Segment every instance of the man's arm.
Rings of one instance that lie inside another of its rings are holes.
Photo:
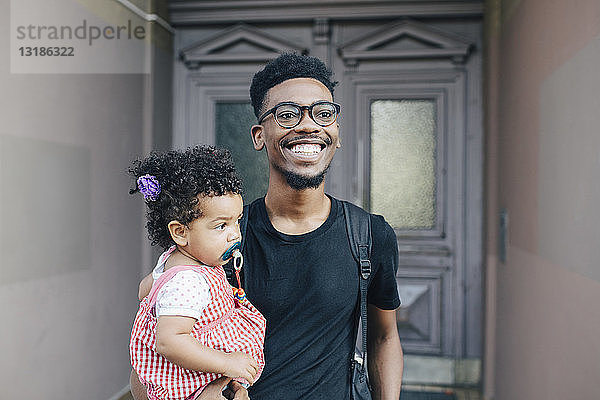
[[[368,370],[370,382],[373,390],[373,400],[398,400],[400,396],[403,368],[403,355],[396,323],[396,314],[395,310],[382,310],[372,305],[368,305],[368,321],[367,350]]]

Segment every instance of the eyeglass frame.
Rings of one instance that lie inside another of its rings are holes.
[[[259,117],[258,122],[260,125],[265,118],[272,114],[275,121],[280,127],[287,129],[291,129],[299,125],[303,118],[304,110],[308,110],[308,114],[311,119],[318,125],[322,127],[326,127],[331,125],[335,123],[341,111],[341,105],[337,103],[329,101],[319,101],[307,106],[303,106],[292,102],[283,102],[276,105],[264,113]],[[301,115],[296,124],[292,126],[288,127],[282,125],[275,116],[275,112],[279,107],[286,105],[291,105],[299,108]],[[313,107],[320,104],[332,104],[336,112],[335,118],[331,122],[326,125],[321,124],[315,120],[312,113]]]

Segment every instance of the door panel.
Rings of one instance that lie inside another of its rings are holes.
[[[386,99],[371,100],[370,109],[370,168],[369,205],[372,212],[386,215],[387,220],[393,228],[400,230],[430,230],[437,225],[437,182],[436,163],[437,159],[436,104],[433,99]]]
[[[248,204],[254,200],[266,194],[268,183],[268,163],[264,152],[258,153],[253,148],[248,128],[256,123],[250,102],[233,102],[217,101],[215,105],[215,145],[230,149],[239,175],[243,183],[243,203]]]
[[[454,304],[462,304],[461,293],[453,288],[461,273],[462,239],[460,233],[462,226],[460,206],[463,202],[463,164],[454,161],[462,159],[464,141],[462,112],[458,112],[464,101],[464,81],[462,72],[450,70],[431,71],[426,73],[415,71],[404,71],[400,68],[395,72],[380,73],[355,71],[345,73],[348,102],[352,108],[346,110],[354,116],[353,127],[344,121],[343,131],[346,136],[354,127],[355,135],[349,145],[354,147],[356,175],[362,178],[357,181],[354,201],[362,204],[373,212],[383,214],[397,232],[399,246],[399,273],[400,295],[404,290],[408,296],[419,286],[428,289],[420,294],[418,302],[406,301],[400,309],[420,307],[427,298],[427,318],[411,310],[406,310],[407,326],[416,326],[427,320],[430,331],[420,340],[413,336],[402,338],[406,353],[433,354],[448,357],[460,356],[462,349],[456,322],[460,321],[462,310]],[[405,147],[393,154],[377,154],[378,128],[372,118],[373,105],[427,105],[429,109],[427,126],[419,133],[414,114],[411,122],[397,113],[392,118],[397,126],[385,126],[387,141],[393,141],[385,149]],[[432,277],[438,280],[437,284],[424,286],[419,278],[431,281]],[[394,200],[404,202],[393,211]],[[389,208],[376,206],[387,201]],[[387,172],[398,176],[386,178]],[[425,221],[419,226],[416,221]],[[411,187],[403,190],[402,185]]]

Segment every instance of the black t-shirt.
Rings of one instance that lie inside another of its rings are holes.
[[[268,217],[263,198],[253,201],[249,208],[244,250],[244,284],[248,298],[266,318],[265,359],[266,364],[260,379],[249,390],[251,400],[294,399],[350,399],[350,356],[354,350],[356,311],[359,291],[358,266],[351,253],[341,202],[332,198],[331,214],[320,227],[310,233],[299,235],[286,235],[275,230]],[[371,215],[373,240],[371,259],[373,271],[367,302],[383,309],[395,309],[400,305],[395,278],[397,267],[397,244],[394,232],[381,216]]]

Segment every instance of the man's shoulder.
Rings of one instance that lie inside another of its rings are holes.
[[[262,202],[264,202],[264,196],[262,197],[257,198],[251,202],[244,205],[244,209],[253,209],[257,208],[260,204]]]
[[[247,204],[245,204],[244,209],[244,217],[251,218],[255,218],[259,213],[260,206],[264,204],[264,197],[260,197]]]
[[[390,225],[385,219],[385,217],[379,214],[369,212],[362,207],[355,204],[349,201],[343,200],[338,199],[332,196],[330,196],[333,202],[341,204],[345,203],[349,204],[349,208],[352,209],[352,208],[356,209],[356,212],[364,215],[368,215],[371,220],[372,230],[374,233],[375,231],[380,232],[393,233],[393,229]]]

